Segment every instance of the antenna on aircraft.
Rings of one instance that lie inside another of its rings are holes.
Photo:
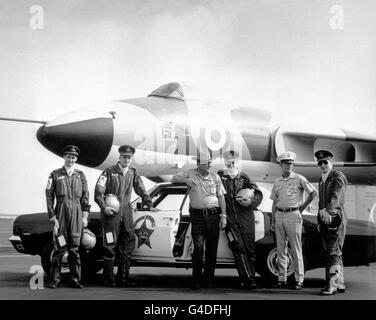
[[[44,125],[48,122],[43,120],[28,119],[12,118],[0,117],[0,120],[11,121],[19,122],[36,123],[40,123]]]

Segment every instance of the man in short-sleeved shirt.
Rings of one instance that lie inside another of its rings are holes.
[[[304,267],[301,238],[303,220],[301,214],[308,205],[317,195],[317,191],[305,177],[292,171],[294,161],[296,157],[295,153],[291,152],[287,152],[280,155],[277,159],[281,164],[282,172],[282,176],[275,181],[270,197],[273,201],[272,212],[272,231],[276,231],[277,251],[279,272],[277,288],[282,288],[286,286],[287,278],[287,264],[288,260],[287,251],[287,239],[290,245],[293,258],[295,282],[294,289],[299,290],[302,288],[304,279]],[[303,204],[303,196],[305,190],[310,195]]]
[[[178,173],[177,176],[185,178],[191,180],[195,183],[196,187],[195,189],[191,189],[189,193],[190,203],[191,207],[195,209],[203,209],[219,207],[219,202],[218,197],[223,196],[226,192],[220,179],[219,175],[209,170],[207,176],[202,176],[196,167],[195,169],[191,169]]]
[[[194,250],[192,258],[192,276],[193,280],[192,289],[199,289],[201,285],[208,287],[213,287],[215,269],[220,228],[224,229],[226,226],[226,205],[224,195],[226,192],[218,175],[214,172],[210,170],[211,158],[209,154],[201,154],[197,160],[197,168],[176,174],[172,179],[172,183],[185,183],[190,189],[189,193],[190,201],[190,217],[192,228],[192,237],[194,245]],[[205,250],[205,264],[204,271],[202,274],[204,243],[206,243]]]

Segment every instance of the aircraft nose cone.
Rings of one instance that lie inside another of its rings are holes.
[[[114,133],[113,122],[111,118],[96,118],[98,119],[93,119],[55,125],[53,123],[41,126],[37,131],[36,135],[38,140],[45,148],[61,157],[64,147],[71,144],[77,146],[80,150],[80,155],[77,162],[82,165],[92,167],[97,167],[106,159],[110,151],[112,145]]]

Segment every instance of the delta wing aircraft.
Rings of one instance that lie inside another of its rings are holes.
[[[64,114],[51,121],[46,122],[37,120],[0,118],[4,120],[39,122],[43,124],[37,131],[37,139],[48,150],[60,156],[62,148],[68,144],[77,145],[82,151],[77,163],[102,170],[118,161],[118,146],[128,144],[136,148],[134,164],[140,174],[147,177],[157,183],[168,182],[175,173],[195,166],[194,158],[198,151],[209,150],[214,157],[212,168],[217,171],[224,165],[221,156],[227,150],[236,150],[241,155],[240,168],[258,182],[272,183],[281,173],[276,157],[287,150],[296,152],[297,156],[294,170],[304,175],[312,182],[317,182],[320,175],[314,156],[315,150],[330,149],[334,154],[334,166],[345,173],[349,181],[347,208],[350,217],[344,256],[346,265],[358,265],[376,261],[376,231],[374,210],[376,201],[376,138],[341,128],[316,126],[309,123],[272,127],[270,112],[223,103],[198,95],[187,85],[174,82],[160,86],[146,97],[128,99],[112,102],[100,107],[87,108]],[[161,212],[165,215],[142,211],[142,204],[137,205],[134,219],[137,223],[138,247],[135,251],[135,263],[153,262],[160,265],[182,263],[185,267],[190,260],[192,247],[189,243],[189,218],[185,214],[187,210],[186,190],[163,183],[152,192],[157,206],[170,195],[182,195],[175,209],[168,205]],[[256,228],[260,267],[258,272],[266,276],[276,276],[274,237],[270,231],[270,209],[264,206],[257,215]],[[50,225],[38,233],[43,242],[38,248],[28,249],[26,243],[27,225],[33,223],[30,219],[23,223],[21,215],[15,222],[13,243],[19,252],[39,254],[48,262],[51,248],[51,238],[45,234],[53,230]],[[306,248],[305,264],[310,268],[322,266],[323,260],[317,256],[321,246],[316,228],[316,209],[312,208],[305,216],[304,228]],[[232,256],[226,244],[225,236],[221,235],[218,264],[223,266],[231,262]],[[264,199],[268,199],[270,192],[265,189]],[[101,237],[99,228],[96,237]],[[92,227],[95,220],[92,215]]]

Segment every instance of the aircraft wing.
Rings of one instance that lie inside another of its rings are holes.
[[[296,125],[286,125],[280,127],[275,131],[274,138],[274,143],[276,156],[286,151],[293,151],[298,155],[295,164],[297,172],[301,171],[311,176],[316,165],[316,160],[313,154],[318,150],[323,149],[327,149],[332,151],[334,155],[333,161],[335,167],[339,167],[348,177],[352,182],[373,183],[376,179],[376,174],[374,168],[370,168],[376,166],[376,136],[372,136],[337,128],[318,127],[311,127]]]

